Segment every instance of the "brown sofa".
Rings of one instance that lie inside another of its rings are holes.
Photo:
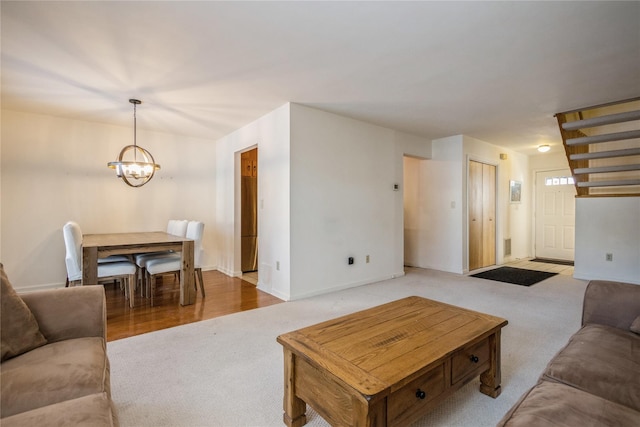
[[[503,418],[498,425],[507,427],[566,426],[640,426],[640,285],[606,281],[590,281],[585,292],[581,329],[571,337],[568,343],[549,363],[536,385],[525,394]]]
[[[117,426],[118,422],[113,404],[110,397],[110,370],[106,350],[106,313],[104,288],[100,286],[87,286],[34,292],[18,295],[11,286],[2,267],[2,322],[1,326],[2,344],[2,361],[0,365],[1,408],[0,423],[1,427],[26,426]]]

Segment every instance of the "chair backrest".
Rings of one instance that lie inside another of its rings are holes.
[[[82,247],[82,233],[79,225],[76,222],[70,221],[63,226],[63,236],[64,238],[66,251],[65,262],[69,281],[80,280],[82,276],[81,245]]]
[[[194,240],[194,263],[196,267],[200,267],[202,259],[203,254],[202,239],[203,237],[204,223],[197,221],[189,221],[187,227],[186,233],[186,237]]]
[[[188,224],[189,221],[185,220],[169,220],[167,228],[167,233],[169,234],[176,235],[181,237],[185,237],[186,235]]]

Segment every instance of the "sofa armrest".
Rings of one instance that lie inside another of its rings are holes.
[[[583,307],[582,325],[589,323],[595,323],[614,327],[625,330],[629,330],[630,326],[640,314],[640,285],[611,281],[593,280],[588,283],[585,293]]]
[[[49,342],[53,342],[76,338],[89,337],[103,337],[106,341],[106,300],[103,286],[93,285],[32,292],[19,295],[31,310],[37,321],[41,332]]]

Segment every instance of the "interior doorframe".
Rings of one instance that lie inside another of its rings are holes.
[[[241,154],[258,147],[258,143],[245,147],[234,152],[234,216],[233,259],[233,268],[232,277],[242,277],[242,270],[241,237],[241,216],[242,212],[241,207],[241,187],[242,183],[241,170]],[[260,186],[258,180],[258,200],[260,200]],[[260,227],[258,227],[258,241],[260,241]],[[258,275],[260,275],[260,263],[258,263]],[[260,166],[258,164],[258,170],[260,170]]]
[[[470,213],[469,208],[469,166],[471,161],[474,161],[496,167],[494,187],[495,195],[495,245],[495,265],[499,265],[503,263],[503,248],[498,244],[502,239],[502,212],[499,208],[503,202],[502,199],[499,184],[501,181],[501,170],[500,163],[474,154],[467,154],[465,165],[465,175],[464,190],[465,217],[463,222],[464,244],[463,256],[464,262],[464,272],[469,274],[469,217]]]

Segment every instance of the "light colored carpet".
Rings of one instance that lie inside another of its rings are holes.
[[[108,343],[111,371],[112,394],[123,427],[134,426],[282,426],[283,374],[282,347],[275,341],[278,335],[309,325],[408,296],[417,295],[506,318],[510,322],[502,331],[502,393],[496,400],[478,392],[479,380],[472,381],[415,424],[419,426],[494,426],[525,391],[533,386],[549,360],[579,328],[583,295],[587,283],[560,274],[530,287],[520,286],[429,270],[407,269],[407,274],[402,277],[316,297],[267,307],[115,341]],[[309,408],[307,416],[309,426],[316,427],[329,425]]]

